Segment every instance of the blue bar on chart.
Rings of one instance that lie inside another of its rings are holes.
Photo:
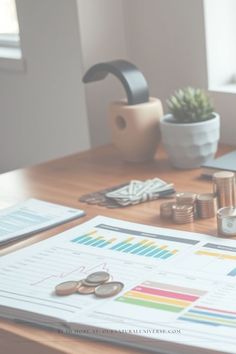
[[[234,269],[230,271],[227,275],[230,276],[234,276],[232,277],[236,276],[236,268],[234,268]]]
[[[95,230],[83,235],[82,235],[72,240],[71,241],[71,242],[87,246],[95,247],[100,248],[104,248],[109,246],[114,242],[116,241],[116,238],[112,238],[106,239],[105,237],[98,235],[96,230]]]
[[[125,253],[127,253],[138,256],[152,257],[155,258],[166,259],[172,256],[178,252],[178,250],[168,250],[168,245],[165,245],[159,246],[156,242],[148,240],[142,240],[138,242],[132,243],[132,238],[128,238],[125,240],[115,245],[110,248],[111,250],[120,252]]]
[[[179,250],[169,250],[169,245],[160,245],[155,241],[148,239],[142,239],[138,241],[136,237],[127,237],[122,241],[118,242],[115,237],[109,238],[103,235],[98,235],[98,231],[94,230],[86,234],[78,237],[72,240],[72,242],[87,246],[101,248],[107,248],[110,250],[114,251],[133,255],[137,256],[150,257],[160,259],[167,259],[172,256],[176,254]]]
[[[118,243],[118,244],[115,245],[110,248],[112,250],[118,250],[116,251],[120,250],[119,251],[126,248],[127,247],[131,245],[133,245],[129,242],[133,240],[133,237],[130,237],[123,241]]]
[[[88,239],[90,236],[91,235],[98,233],[95,231],[93,231],[87,234],[83,235],[82,235],[72,240],[71,242],[83,244],[81,243],[88,241]]]

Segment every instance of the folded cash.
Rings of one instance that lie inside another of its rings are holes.
[[[174,193],[175,192],[173,184],[169,184],[162,180],[158,178],[150,179],[144,181],[134,180],[130,181],[130,183],[123,187],[119,189],[106,193],[106,197],[111,199],[115,201],[120,205],[125,206],[132,204],[136,204],[150,200],[154,200]]]

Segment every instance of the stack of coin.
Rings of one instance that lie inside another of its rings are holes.
[[[204,194],[199,194],[197,197],[197,213],[200,218],[208,218],[215,217],[216,213],[217,205],[217,201],[216,196],[212,193],[202,193]]]
[[[219,235],[230,237],[235,237],[236,235],[236,208],[234,207],[224,207],[220,209],[219,209],[217,213],[217,221],[218,231]]]
[[[173,212],[173,221],[178,224],[181,224],[190,223],[194,221],[194,206],[192,205],[180,205],[176,204],[175,206],[174,204],[172,208]]]
[[[77,292],[84,295],[91,294],[95,293],[96,288],[102,284],[108,281],[109,281],[110,277],[109,273],[102,271],[98,271],[100,272],[91,273],[93,274],[88,275],[86,279],[82,279],[82,284],[78,287]]]
[[[177,203],[169,201],[171,202],[167,202],[161,203],[160,208],[160,217],[163,219],[170,219],[168,220],[172,219],[173,215],[173,211],[172,209],[173,205],[174,205]]]
[[[192,192],[181,192],[176,194],[176,201],[177,205],[192,205],[194,209],[194,216],[197,216],[196,201],[197,194]]]
[[[176,196],[176,203],[179,205],[194,205],[196,201],[197,194],[192,192],[183,192],[181,193],[177,193]]]
[[[225,171],[219,171],[221,172],[216,172],[213,176],[213,191],[217,197],[218,207],[218,208],[227,207],[234,207],[235,205],[235,175],[233,172]]]
[[[84,295],[94,294],[98,297],[104,297],[102,298],[113,296],[119,293],[123,289],[124,285],[123,283],[114,281],[110,282],[111,277],[109,273],[103,271],[99,271],[89,275],[84,279],[77,281],[71,280],[73,281],[68,281],[58,284],[55,288],[55,294],[59,296],[66,296],[71,295],[77,293]]]

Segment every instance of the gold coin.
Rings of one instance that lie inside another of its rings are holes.
[[[233,172],[227,171],[221,171],[216,173],[215,173],[213,177],[213,190],[217,197],[218,206],[219,208],[226,207],[234,206],[235,204],[235,175]]]
[[[219,180],[223,179],[223,180],[225,179],[234,178],[235,174],[233,172],[229,171],[222,171],[214,173],[213,178],[214,179],[219,179]]]
[[[201,195],[200,193],[197,197],[197,200],[202,202],[207,201],[211,201],[215,198],[214,194],[210,193],[202,193]]]
[[[193,205],[186,205],[178,204],[174,206],[173,207],[173,219],[175,223],[180,224],[190,223],[193,222],[194,218],[194,209]]]
[[[204,194],[199,194],[197,197],[197,208],[198,216],[201,218],[210,218],[215,216],[216,214],[216,201],[217,203],[216,197],[214,194],[210,193],[202,193]]]
[[[195,202],[196,198],[196,193],[190,192],[181,192],[183,193],[178,193],[176,194],[176,198],[177,204],[193,204]]]
[[[110,274],[104,271],[97,271],[99,272],[95,272],[87,276],[86,281],[90,283],[102,283],[108,281],[110,277]]]
[[[191,205],[173,205],[173,207],[172,208],[175,213],[179,213],[183,212],[181,213],[192,212],[193,210],[193,206]]]
[[[80,285],[77,289],[77,291],[79,294],[86,295],[93,294],[95,291],[96,287],[88,286],[81,285],[81,287]]]
[[[106,298],[104,297],[109,297],[113,296],[117,294],[123,289],[124,285],[122,282],[107,282],[109,283],[105,283],[97,287],[96,287],[95,291],[95,295],[99,297]]]
[[[164,219],[168,219],[172,218],[173,212],[172,208],[175,203],[176,202],[165,202],[160,205],[160,217]]]
[[[56,295],[61,296],[67,296],[72,294],[76,292],[79,282],[77,281],[67,281],[59,284],[55,287],[55,291]]]

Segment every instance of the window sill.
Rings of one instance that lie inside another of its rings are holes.
[[[16,71],[25,72],[25,62],[23,58],[22,59],[22,54],[20,48],[14,48],[0,47],[0,70],[9,71]]]
[[[235,94],[236,92],[236,83],[232,83],[234,84],[230,84],[218,86],[209,87],[209,90],[214,92],[229,93]]]

